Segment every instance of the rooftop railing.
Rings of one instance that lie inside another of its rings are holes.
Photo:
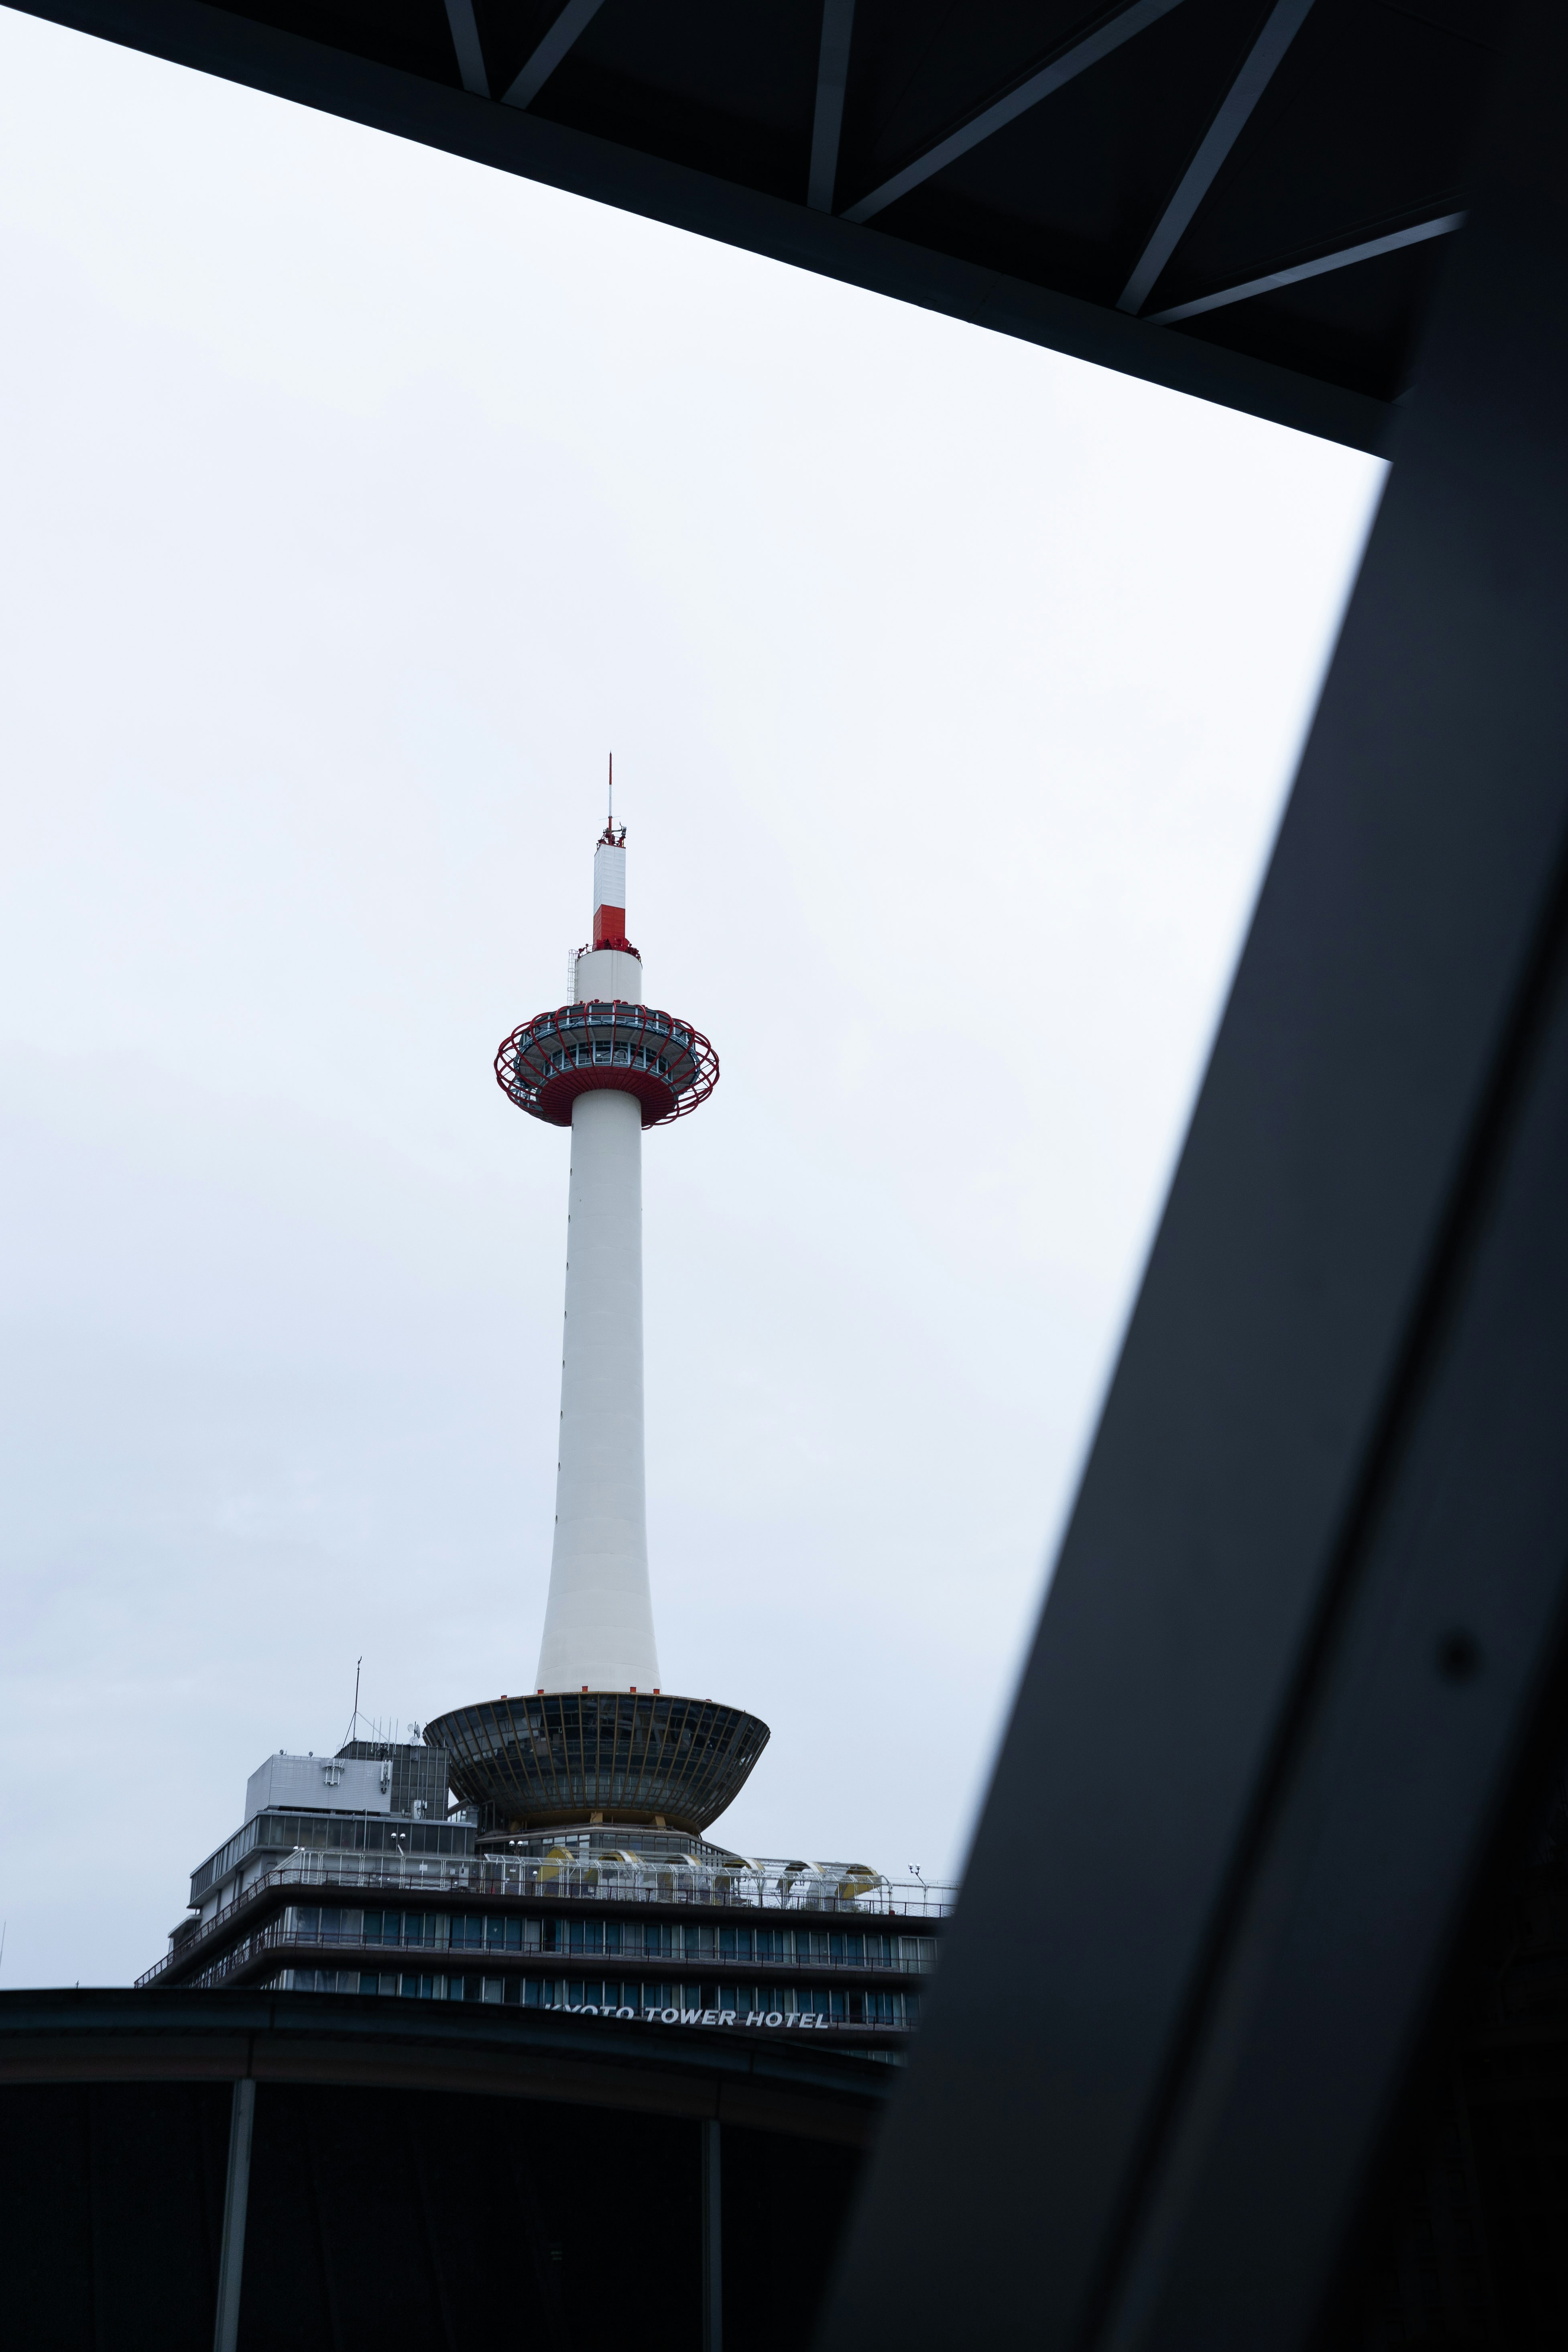
[[[258,1904],[287,1887],[358,1889],[431,1898],[560,1900],[563,1902],[676,1906],[716,1912],[808,1914],[842,1919],[938,1922],[952,1914],[957,1889],[918,1882],[894,1883],[852,1865],[759,1861],[735,1867],[599,1857],[588,1862],[490,1855],[437,1857],[299,1849],[272,1864],[237,1896],[136,1980],[138,1987],[153,1984],[222,1935],[232,1935],[238,1922]]]
[[[929,1977],[930,1958],[899,1955],[852,1959],[824,1953],[752,1957],[701,1953],[650,1955],[633,1950],[616,1952],[552,1951],[425,1943],[408,1945],[368,1940],[361,1931],[291,1926],[280,1921],[255,1929],[190,1980],[185,1990],[216,1988],[270,1952],[303,1954],[331,1966],[358,1958],[365,1974],[440,1973],[460,1977],[494,1976],[501,1963],[511,1975],[523,1967],[553,1978],[609,1975],[639,1977],[651,1971],[682,1981],[688,1976],[710,1979],[739,1975],[747,1982],[766,1982],[788,1977],[873,1972],[889,1977]],[[153,1981],[162,1970],[154,1968],[136,1980],[139,1990]]]

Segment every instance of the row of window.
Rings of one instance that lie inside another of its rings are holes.
[[[641,2017],[645,2011],[676,2012],[688,2021],[706,2015],[732,2018],[736,2023],[784,2021],[790,2017],[815,2015],[837,2023],[910,2029],[918,2022],[919,1995],[900,1990],[852,1990],[736,1983],[673,1983],[645,1980],[561,1979],[396,1971],[390,1972],[293,1968],[273,1977],[268,1989],[376,1993],[415,1998],[474,2000],[612,2014],[624,2010]]]
[[[618,1025],[644,1029],[687,1043],[689,1032],[664,1012],[634,1004],[626,1001],[594,998],[538,1017],[527,1026],[533,1035],[580,1029]]]
[[[695,1959],[738,1966],[757,1962],[897,1969],[913,1973],[931,1969],[934,1957],[934,1938],[662,1921],[397,1911],[299,1905],[283,1923],[300,1934],[385,1946]]]
[[[552,1070],[558,1073],[574,1066],[597,1065],[636,1067],[652,1071],[668,1081],[668,1070],[664,1057],[644,1046],[636,1046],[595,1039],[592,1044],[574,1045],[549,1054],[544,1057]]]

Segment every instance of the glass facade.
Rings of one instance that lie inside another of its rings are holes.
[[[476,1832],[470,1824],[382,1815],[265,1811],[258,1815],[192,1874],[190,1901],[195,1906],[247,1856],[258,1851],[285,1853],[295,1850],[399,1853],[430,1857],[471,1856]]]
[[[278,1990],[358,1992],[578,2011],[599,2015],[658,2013],[668,2021],[774,2025],[808,2016],[827,2025],[906,2032],[919,2021],[920,1990],[908,1981],[909,1960],[889,1947],[917,1940],[796,1931],[764,1931],[778,1942],[763,1956],[814,1971],[816,1980],[732,1974],[712,1928],[687,1929],[685,1952],[658,1949],[668,1930],[641,1921],[566,1920],[514,1914],[447,1913],[300,1905],[216,1960],[195,1981],[213,1987],[270,1964],[275,1971],[265,1980]],[[890,1982],[845,1981],[881,1965]],[[581,1961],[578,1969],[551,1967],[551,1956]],[[655,1973],[645,1969],[649,1958],[665,1963]]]
[[[289,1906],[283,1916],[283,1929],[303,1939],[447,1950],[512,1952],[713,1963],[716,1974],[759,1962],[836,1969],[884,1969],[923,1974],[934,1959],[934,1938],[784,1927],[749,1928],[708,1923],[469,1912],[418,1911],[302,1904]]]
[[[466,2000],[604,2014],[655,2012],[692,2023],[713,2014],[743,2024],[814,2015],[837,2025],[860,2025],[906,2031],[918,2022],[920,1994],[904,1989],[866,1989],[717,1981],[707,1983],[639,1978],[561,1978],[450,1972],[400,1965],[394,1969],[287,1967],[268,1980],[267,1990],[356,1992],[414,1998]]]

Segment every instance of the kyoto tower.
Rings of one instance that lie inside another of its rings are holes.
[[[664,1694],[656,1643],[647,1556],[645,1486],[641,1165],[642,1131],[672,1124],[705,1104],[719,1079],[718,1055],[690,1024],[644,1003],[641,956],[626,936],[626,832],[612,816],[595,846],[592,937],[571,959],[572,1001],[514,1029],[496,1054],[495,1076],[510,1101],[540,1121],[571,1130],[564,1314],[555,1512],[547,1603],[538,1664],[531,1692],[456,1710],[427,1725],[426,1737],[449,1749],[454,1790],[479,1806],[481,1843],[501,1843],[571,1824],[699,1834],[735,1796],[768,1738],[767,1727],[742,1710]]]

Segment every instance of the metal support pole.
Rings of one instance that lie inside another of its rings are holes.
[[[702,2352],[722,2352],[721,2156],[720,2122],[713,2118],[700,2125],[701,2138],[701,2184]]]
[[[247,2202],[256,2087],[253,2078],[245,2077],[236,2081],[233,2096],[214,2341],[215,2352],[237,2352],[240,2307],[241,2280]]]

